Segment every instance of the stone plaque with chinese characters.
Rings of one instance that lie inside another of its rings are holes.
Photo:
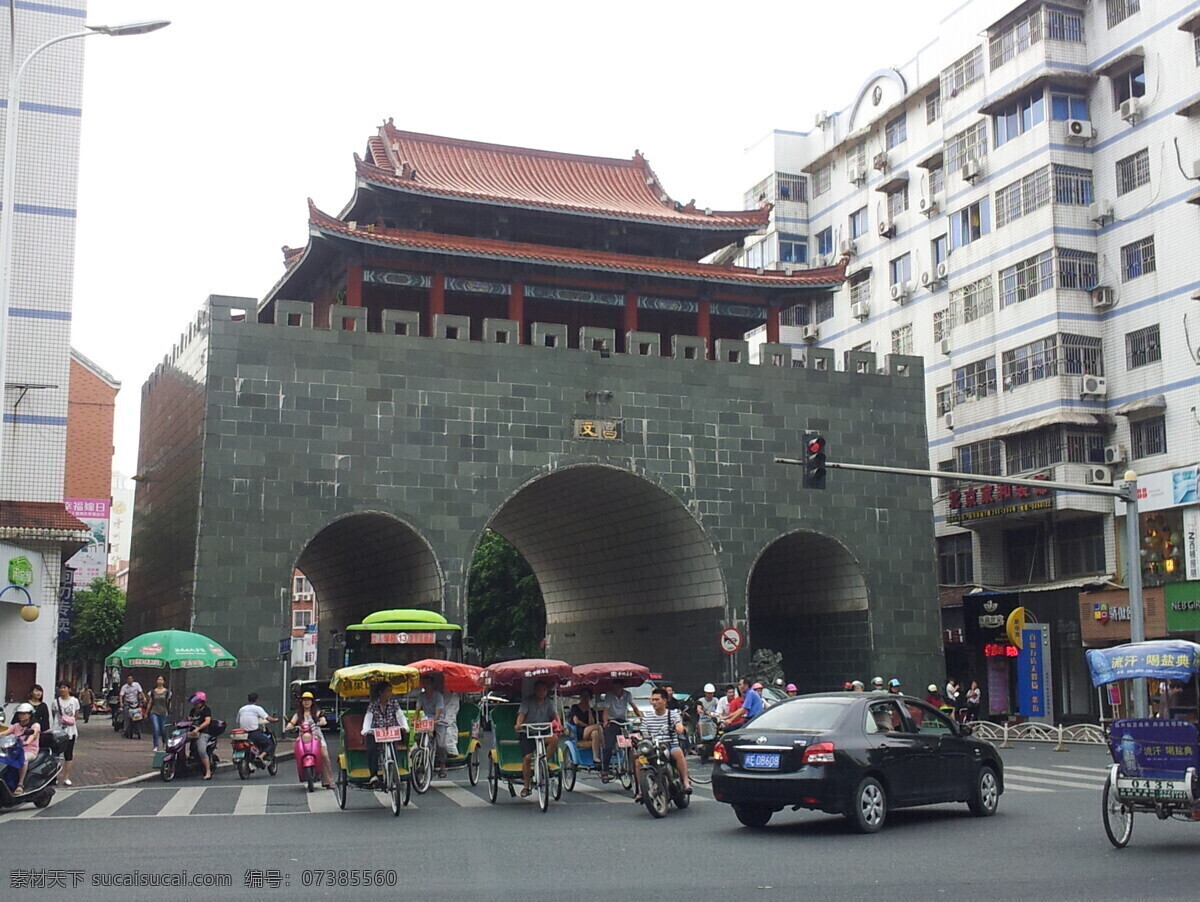
[[[622,441],[623,420],[605,419],[572,418],[572,438],[582,440],[615,441]]]

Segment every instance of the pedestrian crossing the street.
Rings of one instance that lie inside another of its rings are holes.
[[[1088,791],[1098,791],[1103,787],[1106,776],[1107,768],[1095,766],[1061,765],[1054,765],[1047,767],[1033,767],[1007,764],[1004,769],[1004,790],[1022,793],[1053,792],[1077,790]]]

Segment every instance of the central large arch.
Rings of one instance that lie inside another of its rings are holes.
[[[514,545],[531,565],[541,585],[547,616],[547,655],[578,663],[606,660],[634,660],[683,684],[716,678],[722,665],[716,639],[726,611],[726,588],[715,549],[696,518],[676,497],[642,477],[614,467],[588,464],[559,469],[528,482],[504,502],[487,525]]]
[[[755,563],[748,584],[749,637],[752,649],[767,648],[782,655],[782,667],[787,678],[803,692],[837,689],[850,679],[870,680],[867,669],[873,658],[868,592],[862,568],[843,544],[825,534],[801,529],[777,538],[764,549]]]

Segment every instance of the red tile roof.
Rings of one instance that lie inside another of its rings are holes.
[[[19,538],[34,539],[39,538],[53,540],[89,538],[92,532],[87,525],[69,513],[61,502],[0,501],[0,538]]]
[[[376,244],[457,256],[527,261],[574,268],[616,271],[739,284],[776,287],[835,287],[845,279],[845,262],[834,266],[793,271],[791,275],[775,271],[758,272],[752,269],[654,257],[649,257],[416,231],[387,229],[380,226],[344,222],[317,209],[310,198],[310,227],[315,230]]]
[[[464,198],[515,206],[559,210],[600,217],[654,222],[697,229],[755,231],[768,225],[770,206],[748,211],[717,211],[697,209],[693,200],[684,206],[669,198],[640,151],[629,160],[578,155],[453,139],[398,130],[388,121],[368,143],[366,161],[356,156],[357,175],[368,182],[412,193]]]

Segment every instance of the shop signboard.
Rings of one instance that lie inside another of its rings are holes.
[[[1138,476],[1138,509],[1141,514],[1177,507],[1200,504],[1200,464],[1192,466]],[[1117,516],[1125,516],[1125,502],[1118,498],[1115,502],[1115,512]]]
[[[75,587],[82,589],[88,588],[93,580],[104,575],[107,571],[108,561],[108,534],[110,514],[110,499],[87,499],[71,498],[64,501],[67,511],[81,521],[91,530],[92,536],[90,543],[74,555],[66,564],[75,571]]]
[[[1166,618],[1168,632],[1193,632],[1200,631],[1200,582],[1184,582],[1180,583],[1170,583],[1164,586]]]
[[[1022,629],[1022,644],[1017,658],[1018,714],[1033,719],[1053,719],[1048,684],[1050,646],[1048,624],[1029,624]]]
[[[1049,489],[999,484],[985,484],[950,491],[948,496],[949,514],[946,521],[953,523],[961,523],[1001,516],[1053,508],[1054,504]],[[1048,481],[1051,473],[1045,471],[1030,475],[1030,479]]]
[[[1200,580],[1200,507],[1192,506],[1184,509],[1183,516],[1185,570],[1186,580]]]

